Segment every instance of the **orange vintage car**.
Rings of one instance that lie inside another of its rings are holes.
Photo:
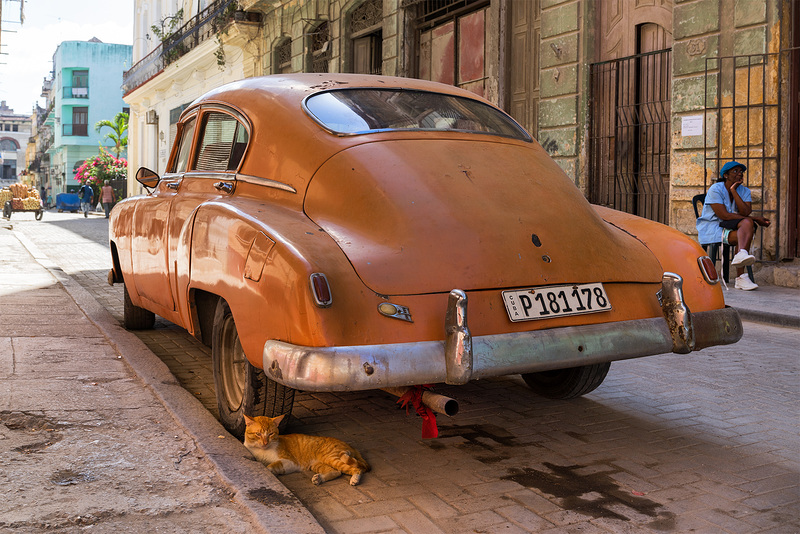
[[[624,213],[591,205],[537,142],[507,114],[473,94],[451,86],[413,79],[341,74],[298,74],[252,78],[225,85],[202,96],[184,111],[164,175],[140,168],[136,177],[150,193],[121,201],[111,213],[110,242],[113,264],[108,280],[125,284],[124,326],[131,329],[152,328],[155,313],[178,325],[212,347],[214,375],[221,422],[236,435],[243,433],[243,414],[276,416],[291,410],[295,390],[326,391],[363,390],[436,383],[463,384],[471,380],[519,373],[537,394],[565,399],[588,393],[603,382],[611,361],[672,352],[683,353],[738,341],[743,331],[737,311],[725,306],[715,267],[695,242],[671,228]]]

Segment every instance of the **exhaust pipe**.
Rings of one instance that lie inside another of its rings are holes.
[[[422,403],[435,412],[449,416],[453,416],[457,414],[459,410],[459,403],[454,399],[427,390],[422,392]],[[401,397],[412,388],[407,386],[405,387],[396,387],[384,388],[381,390],[397,397]]]

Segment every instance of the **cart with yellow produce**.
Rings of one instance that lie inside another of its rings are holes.
[[[36,220],[41,220],[43,215],[43,208],[39,193],[35,188],[22,184],[17,183],[9,186],[8,188],[0,189],[0,203],[3,207],[3,217],[9,219],[14,212],[33,212]]]

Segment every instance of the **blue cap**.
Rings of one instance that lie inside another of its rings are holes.
[[[736,167],[742,167],[743,171],[747,171],[747,167],[743,164],[735,161],[730,161],[723,166],[720,172],[720,177],[724,179],[724,174]]]

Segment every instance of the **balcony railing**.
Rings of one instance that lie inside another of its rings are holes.
[[[62,135],[67,136],[88,136],[88,124],[62,124]]]
[[[89,95],[88,87],[63,87],[63,98],[73,98],[88,99]]]
[[[223,28],[233,17],[231,4],[235,4],[235,0],[217,0],[162,41],[155,49],[125,72],[123,76],[123,95],[131,92],[161,72],[165,67],[190,51],[204,41],[214,38],[219,30]]]

